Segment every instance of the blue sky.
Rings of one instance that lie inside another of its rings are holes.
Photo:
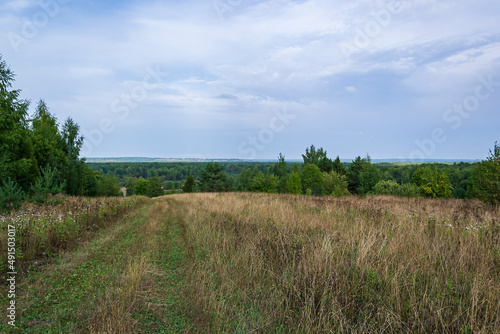
[[[296,159],[311,144],[325,148],[330,156],[348,159],[369,153],[372,158],[433,159],[483,159],[500,137],[500,26],[498,22],[500,2],[496,0],[465,1],[433,0],[334,1],[330,0],[274,1],[228,0],[185,1],[135,1],[5,0],[0,5],[0,53],[16,74],[15,88],[22,89],[22,97],[32,100],[32,111],[41,97],[62,123],[69,115],[79,124],[86,139],[82,154],[89,157],[111,157],[128,156],[274,159],[281,151],[287,158]]]

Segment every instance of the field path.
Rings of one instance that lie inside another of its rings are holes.
[[[17,322],[18,329],[9,328],[2,322],[0,332],[31,333],[165,333],[193,331],[184,316],[184,301],[181,294],[184,277],[182,271],[186,256],[182,224],[176,219],[170,218],[169,211],[176,210],[171,198],[161,197],[149,201],[143,206],[123,218],[114,226],[101,232],[98,237],[74,251],[62,255],[52,263],[40,268],[19,283],[17,304],[20,309]]]

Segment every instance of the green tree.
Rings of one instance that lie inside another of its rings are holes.
[[[287,182],[287,188],[289,193],[292,194],[301,194],[302,192],[302,185],[300,176],[298,172],[294,171],[290,174],[290,175]]]
[[[345,175],[337,173],[337,172],[333,170],[328,173],[324,172],[323,175],[324,191],[326,195],[330,195],[336,197],[340,197],[349,195],[347,178]]]
[[[135,194],[134,189],[135,191],[135,186],[137,182],[137,178],[133,177],[131,177],[127,179],[126,184],[126,196],[132,196]]]
[[[63,151],[65,152],[67,159],[66,169],[64,172],[66,183],[66,192],[71,195],[80,195],[83,191],[83,176],[84,160],[79,158],[80,151],[83,144],[83,136],[79,135],[79,125],[72,120],[72,118],[68,118],[63,125],[62,130]]]
[[[28,190],[35,179],[39,174],[30,133],[28,126],[27,113],[29,101],[19,99],[20,90],[10,90],[14,78],[14,74],[0,56],[0,175],[4,181],[9,178],[23,189]]]
[[[83,193],[81,193],[85,196],[97,196],[97,178],[95,173],[92,169],[87,166],[85,166],[83,170]]]
[[[399,194],[400,190],[400,185],[396,182],[392,180],[382,180],[377,183],[374,188],[374,193],[378,195],[389,195],[396,196]]]
[[[200,173],[200,185],[201,191],[206,192],[225,192],[231,190],[231,184],[226,174],[223,169],[223,166],[216,162],[212,162],[207,164],[206,168]]]
[[[271,167],[272,174],[276,175],[278,179],[278,184],[277,189],[279,193],[286,193],[287,191],[288,170],[288,166],[285,160],[285,157],[281,152],[278,157],[278,162]]]
[[[65,182],[61,183],[57,181],[57,169],[49,167],[41,168],[41,175],[37,179],[35,183],[31,187],[31,199],[36,202],[40,204],[45,203],[48,199],[48,197],[54,195],[58,194],[62,192],[65,186]]]
[[[123,195],[121,191],[121,189],[118,182],[118,179],[112,175],[106,174],[104,175],[100,174],[97,178],[97,195],[100,196],[121,196]]]
[[[172,183],[172,186],[169,192],[169,194],[175,194],[177,193],[175,185],[175,183]]]
[[[335,160],[333,162],[333,166],[332,170],[339,174],[344,175],[348,174],[347,173],[347,171],[343,164],[341,162],[339,156],[337,156]]]
[[[487,159],[481,162],[474,168],[473,175],[471,179],[471,186],[473,195],[486,203],[496,206],[500,206],[500,146],[496,141],[492,152],[490,149],[490,154]]]
[[[147,188],[147,196],[150,197],[156,197],[164,195],[164,193],[161,181],[159,177],[152,177],[149,181]]]
[[[309,189],[313,195],[321,195],[323,192],[323,175],[321,171],[318,166],[313,164],[309,163],[303,167],[301,175],[301,180],[304,192],[305,192]]]
[[[437,165],[434,164],[433,166],[423,166],[417,169],[414,173],[412,177],[413,181],[419,188],[423,196],[427,197],[436,198],[452,198],[452,192],[453,188],[449,180],[449,178],[446,172],[438,170]]]
[[[304,161],[304,165],[309,164],[313,164],[317,166],[320,160],[326,158],[327,158],[327,152],[322,149],[324,148],[316,149],[314,145],[311,145],[310,148],[306,148],[306,153],[302,155],[303,161]]]
[[[62,149],[62,137],[59,131],[56,118],[52,115],[50,113],[47,106],[43,100],[40,100],[32,122],[32,138],[34,150],[34,155],[37,161],[38,166],[41,167],[50,166],[54,168],[61,168],[65,159],[65,155]]]
[[[380,179],[379,172],[375,165],[372,164],[368,154],[366,158],[356,157],[352,162],[347,172],[347,178],[349,186],[349,192],[361,195],[365,195],[373,190],[375,185]]]
[[[148,187],[149,185],[149,181],[141,177],[137,181],[134,188],[134,194],[137,195],[147,196]]]
[[[277,193],[278,179],[275,175],[269,174],[262,174],[262,173],[253,178],[252,180],[251,187],[252,191],[256,192]]]
[[[17,185],[9,178],[8,180],[4,181],[2,185],[0,185],[0,212],[6,212],[11,210],[20,208],[22,205],[25,198],[25,194],[21,188]]]
[[[194,192],[195,184],[195,180],[193,176],[189,174],[182,188],[184,193],[190,193]]]
[[[251,170],[244,167],[240,173],[238,177],[238,184],[237,189],[240,191],[246,191],[250,190],[251,181],[252,179],[252,172]]]

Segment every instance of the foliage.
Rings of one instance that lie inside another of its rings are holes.
[[[20,98],[20,90],[11,90],[14,74],[0,58],[0,178],[5,179],[9,178],[27,192],[33,192],[42,191],[38,194],[32,194],[37,202],[44,202],[47,194],[52,192],[46,192],[47,184],[43,185],[47,178],[41,171],[49,169],[57,173],[50,173],[52,183],[64,185],[64,192],[73,195],[88,194],[92,196],[95,192],[93,175],[85,169],[84,160],[79,158],[80,149],[83,143],[83,138],[79,133],[79,126],[69,117],[60,129],[56,117],[49,112],[49,108],[44,101],[40,100],[31,119],[28,115],[29,102]],[[91,178],[87,181],[85,177]]]
[[[471,180],[472,193],[478,198],[484,202],[496,206],[500,205],[500,145],[495,143],[493,151],[490,150],[490,154],[487,159],[479,163],[474,170]]]
[[[19,99],[20,90],[10,90],[14,78],[14,74],[0,56],[0,159],[1,165],[0,172],[3,180],[10,178],[15,183],[20,186],[23,190],[28,190],[35,179],[38,173],[36,160],[34,156],[34,151],[31,139],[27,117],[29,101]]]
[[[177,193],[176,188],[174,183],[172,183],[170,191],[169,190],[168,194],[175,194]]]
[[[290,175],[287,182],[287,187],[288,193],[293,194],[301,194],[302,192],[302,185],[300,176],[298,172],[294,171],[290,173]]]
[[[96,171],[94,171],[88,167],[84,166],[82,175],[83,177],[83,182],[82,186],[83,190],[82,195],[87,196],[97,196],[97,177],[100,173]]]
[[[449,181],[449,177],[445,171],[439,171],[436,165],[431,166],[425,166],[418,168],[415,172],[412,177],[414,183],[419,187],[421,192],[423,196],[427,197],[436,198],[451,198],[452,192],[453,187]]]
[[[97,196],[123,196],[120,187],[116,178],[110,175],[98,175],[97,180]]]
[[[149,181],[141,177],[136,182],[134,188],[134,194],[136,195],[140,195],[147,196]]]
[[[302,186],[305,193],[309,189],[313,195],[321,195],[323,191],[323,175],[319,167],[313,164],[308,163],[302,168],[301,178]]]
[[[200,177],[200,187],[202,192],[225,192],[231,190],[231,185],[227,176],[223,169],[223,166],[216,162],[212,162],[207,164],[206,168],[201,172]]]
[[[159,177],[152,177],[149,181],[147,188],[147,196],[150,197],[156,197],[164,195],[163,187],[161,181]]]
[[[365,195],[373,190],[375,185],[380,179],[380,175],[378,170],[375,165],[371,163],[371,158],[367,155],[366,159],[359,156],[353,161],[347,173],[347,177],[349,185],[350,192],[355,193],[361,195]]]
[[[14,181],[9,178],[8,180],[3,182],[2,186],[0,186],[0,212],[6,212],[11,210],[20,208],[22,206],[25,196],[25,195],[21,188],[14,183]]]
[[[251,187],[252,191],[257,192],[273,193],[277,193],[278,182],[278,178],[275,175],[271,174],[263,174],[261,173],[252,179]]]
[[[309,164],[313,164],[317,166],[320,161],[327,158],[327,152],[323,150],[323,148],[316,149],[314,145],[311,145],[310,148],[306,148],[306,153],[302,155],[303,160],[305,165]]]
[[[344,175],[348,174],[347,173],[347,170],[341,162],[339,156],[337,156],[332,165],[332,170],[339,174]]]
[[[65,186],[65,182],[61,183],[57,181],[57,169],[48,166],[45,168],[41,167],[41,174],[34,183],[31,188],[31,200],[39,204],[42,204],[48,201],[53,196],[58,194],[62,192]]]
[[[382,180],[377,183],[374,187],[374,193],[378,195],[389,195],[396,196],[399,194],[401,186],[396,182],[392,180]]]
[[[333,170],[328,173],[324,172],[323,174],[324,192],[326,195],[330,195],[336,197],[340,197],[349,195],[347,178],[345,175],[337,173],[337,172]]]
[[[252,177],[252,171],[249,169],[245,168],[244,167],[238,177],[238,184],[237,189],[240,191],[249,191],[250,189]]]
[[[400,185],[399,189],[398,196],[403,197],[419,197],[420,195],[420,190],[418,186],[412,183],[405,183]]]
[[[183,186],[182,189],[184,193],[190,193],[194,192],[196,186],[194,177],[191,175],[189,175],[186,180],[186,181]]]

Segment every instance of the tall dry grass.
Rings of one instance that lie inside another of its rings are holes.
[[[189,246],[189,265],[186,292],[194,321],[211,332],[275,332],[394,333],[409,332],[432,333],[494,333],[500,331],[500,212],[475,201],[381,197],[355,198],[307,198],[299,195],[229,194],[183,194],[170,197],[180,208],[169,213],[183,223],[185,240]]]
[[[8,214],[0,215],[0,252],[4,255],[0,256],[0,271],[6,270],[8,225],[15,226],[16,236],[16,266],[19,270],[20,266],[30,266],[30,261],[39,260],[37,263],[62,251],[70,248],[79,242],[84,240],[94,232],[111,224],[128,211],[147,200],[143,197],[136,197],[122,198],[118,197],[100,198],[91,198],[66,196],[61,198],[62,204],[39,206],[32,204],[26,204],[21,210],[12,212]]]

